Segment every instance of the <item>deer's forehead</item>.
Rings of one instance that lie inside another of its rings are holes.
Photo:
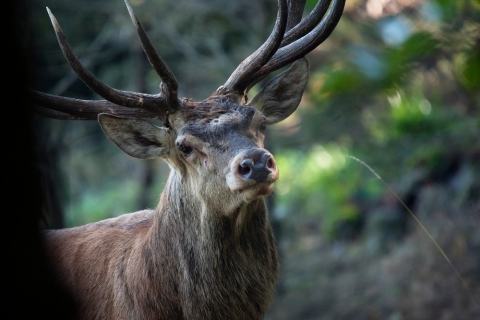
[[[249,106],[240,105],[230,100],[223,98],[211,98],[204,101],[183,108],[182,115],[184,123],[208,123],[214,120],[227,119],[232,122],[245,121],[251,121],[251,119],[257,110]]]
[[[185,125],[180,129],[179,134],[186,134],[191,135],[205,142],[214,144],[219,141],[232,139],[232,135],[242,134],[247,131],[250,127],[254,118],[258,111],[252,107],[233,104],[225,105],[201,105],[188,111],[184,117]]]

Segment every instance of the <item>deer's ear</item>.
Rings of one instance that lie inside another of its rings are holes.
[[[169,153],[170,139],[166,128],[157,127],[144,120],[128,118],[124,118],[103,113],[98,116],[99,124],[108,138],[112,141],[121,149],[130,156],[141,159],[150,159],[158,157],[166,157]]]
[[[285,119],[295,111],[300,102],[308,80],[309,72],[309,64],[307,58],[301,58],[292,64],[292,66],[268,82],[261,90],[248,104],[262,112],[266,116],[268,125],[277,123]]]

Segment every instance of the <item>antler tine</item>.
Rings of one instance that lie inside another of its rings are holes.
[[[47,94],[33,90],[29,90],[30,97],[35,106],[39,106],[35,110],[46,116],[58,119],[85,120],[96,120],[99,113],[106,113],[133,118],[150,119],[157,119],[161,120],[162,115],[157,113],[153,113],[143,109],[136,109],[117,105],[105,100],[83,100],[58,96]]]
[[[327,11],[329,6],[330,2],[329,0],[322,0],[318,2],[314,8],[306,18],[302,20],[292,28],[286,32],[283,39],[280,47],[283,47],[299,39],[304,36],[314,28],[321,20]]]
[[[286,38],[297,40],[297,39],[313,29],[315,25],[311,26],[313,23],[318,24],[325,12],[321,13],[321,17],[316,17],[315,14],[319,12],[318,8],[320,4],[318,2],[316,6],[312,12],[302,21],[302,15],[304,8],[306,0],[288,0],[288,19],[285,33],[282,41],[280,47],[284,47],[287,43]],[[244,92],[248,92],[252,86],[259,82],[268,75],[268,73],[257,78],[253,81],[249,83]],[[322,3],[324,3],[329,0],[323,0]]]
[[[310,52],[323,42],[332,32],[339,21],[344,9],[345,0],[332,0],[325,16],[315,28],[309,33],[294,42],[279,49],[265,65],[250,78],[250,88],[259,81],[272,72],[285,66]]]
[[[131,108],[145,109],[151,112],[156,113],[165,114],[171,106],[169,104],[164,92],[155,95],[125,91],[112,88],[102,82],[87,70],[75,55],[68,42],[61,28],[56,19],[49,9],[47,8],[48,13],[52,22],[59,44],[65,57],[74,71],[84,83],[96,93],[115,105]]]
[[[286,29],[286,33],[284,34],[284,38],[292,28],[296,26],[302,19],[303,14],[306,1],[307,0],[288,0],[288,19]]]
[[[130,15],[132,21],[135,26],[143,48],[146,55],[150,63],[156,72],[168,88],[168,100],[173,104],[178,103],[178,83],[173,73],[167,65],[162,59],[159,55],[149,39],[148,38],[141,24],[137,18],[128,0],[124,0]]]
[[[278,49],[280,45],[286,29],[288,14],[288,8],[286,0],[278,0],[278,13],[274,29],[265,43],[252,54],[243,61],[240,64],[228,79],[224,86],[238,94],[244,95],[245,91],[249,84],[249,79],[266,64]]]

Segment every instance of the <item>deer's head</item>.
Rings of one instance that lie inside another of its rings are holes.
[[[287,117],[297,108],[308,78],[308,63],[306,59],[300,59],[286,71],[273,79],[248,103],[240,102],[241,95],[230,94],[224,95],[220,91],[230,91],[223,86],[209,98],[200,102],[183,101],[180,108],[168,113],[165,123],[169,127],[157,127],[144,120],[124,118],[104,113],[99,115],[99,122],[107,136],[124,151],[131,156],[142,159],[161,157],[185,180],[200,198],[223,207],[269,194],[272,190],[274,181],[278,178],[278,169],[273,155],[264,148],[264,142],[266,126],[279,122]]]
[[[40,106],[36,111],[47,116],[62,119],[97,119],[108,138],[129,155],[140,159],[163,158],[199,198],[223,209],[233,209],[240,204],[270,193],[279,174],[274,157],[264,147],[265,127],[284,120],[295,111],[300,101],[308,79],[308,61],[303,57],[327,38],[335,27],[342,13],[345,0],[320,1],[310,15],[300,22],[301,14],[289,12],[287,0],[279,0],[279,8],[275,27],[267,41],[256,51],[241,63],[226,82],[208,98],[200,102],[194,102],[188,99],[179,99],[177,95],[177,82],[173,74],[154,49],[133,12],[127,0],[125,0],[145,52],[150,62],[163,81],[158,95],[121,91],[107,86],[88,72],[73,53],[55,17],[49,12],[62,51],[76,73],[90,88],[107,100],[87,101],[49,95],[32,91],[33,100]],[[268,74],[293,62],[290,68],[269,81],[253,99],[248,101],[247,94],[250,88],[268,75]],[[164,127],[155,126],[143,119],[159,119],[164,123]]]

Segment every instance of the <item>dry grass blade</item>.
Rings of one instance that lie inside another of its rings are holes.
[[[380,175],[375,172],[370,166],[363,161],[353,156],[346,155],[346,157],[356,161],[364,166],[380,180],[389,190],[403,206],[420,226],[437,248],[446,260],[450,265],[460,279],[463,284],[470,293],[478,306],[480,306],[480,302],[479,300],[468,285],[459,272],[455,267],[447,255],[437,242],[422,223],[417,217],[390,186],[382,179]]]

